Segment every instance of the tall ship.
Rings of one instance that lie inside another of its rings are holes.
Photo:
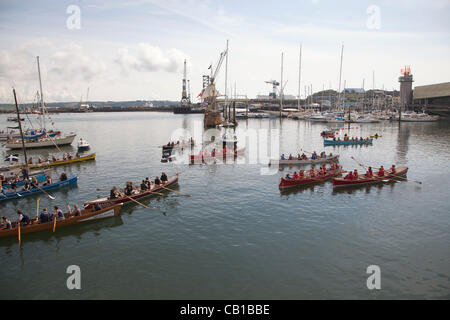
[[[46,116],[47,112],[44,103],[41,76],[40,70],[39,57],[37,57],[37,63],[39,80],[40,88],[40,108],[41,106],[40,115],[40,129],[29,129],[30,134],[24,136],[24,140],[13,137],[6,142],[6,148],[11,149],[32,148],[55,147],[71,144],[76,136],[76,133],[63,134],[60,130],[46,130]]]

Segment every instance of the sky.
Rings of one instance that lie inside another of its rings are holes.
[[[397,89],[401,68],[408,64],[414,77],[414,85],[424,85],[450,81],[450,0],[382,0],[378,1],[286,0],[275,1],[199,0],[91,0],[48,0],[34,1],[0,0],[0,103],[13,103],[12,88],[16,88],[20,103],[33,102],[39,89],[36,56],[39,56],[45,102],[94,101],[154,100],[180,100],[184,59],[187,59],[187,73],[194,102],[202,87],[202,75],[209,74],[208,66],[216,64],[229,39],[228,69],[223,62],[216,80],[217,88],[221,93],[225,93],[225,71],[227,70],[227,92],[252,98],[260,94],[268,95],[272,87],[264,81],[281,79],[281,56],[283,52],[283,78],[285,94],[299,95],[299,51],[302,46],[300,93],[304,97],[306,87],[312,87],[313,92],[331,88],[337,90],[339,85],[341,45],[344,45],[341,84],[340,88],[360,88]]]

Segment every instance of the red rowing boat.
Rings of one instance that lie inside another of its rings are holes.
[[[390,169],[386,170],[383,176],[374,175],[373,177],[369,178],[364,175],[366,174],[359,174],[357,179],[353,179],[351,180],[343,178],[333,178],[333,185],[336,189],[336,187],[342,187],[355,186],[364,185],[382,182],[395,181],[400,181],[395,177],[401,177],[406,176],[409,167],[397,167],[395,173],[392,173]]]
[[[241,155],[245,153],[245,147],[238,149],[234,152],[234,151],[228,149],[226,153],[223,153],[223,150],[217,150],[214,156],[210,154],[205,154],[201,152],[199,154],[195,155],[190,155],[190,162],[191,164],[196,163],[201,163],[205,160],[214,159],[218,159],[229,156],[236,156]]]
[[[337,164],[337,168],[332,170],[327,168],[326,174],[319,175],[319,170],[315,170],[315,177],[311,177],[308,173],[302,178],[295,179],[291,178],[290,179],[282,178],[279,185],[279,189],[283,189],[297,186],[311,184],[315,183],[319,183],[340,175],[342,170],[342,166],[338,165]]]
[[[152,185],[152,189],[141,192],[137,194],[133,194],[130,196],[125,196],[117,198],[111,199],[108,197],[101,198],[94,200],[85,202],[84,205],[85,208],[88,209],[94,208],[97,204],[101,208],[108,207],[116,204],[123,203],[127,203],[131,201],[151,196],[160,191],[164,191],[164,188],[178,183],[178,173],[176,175],[170,178],[165,184],[159,185]]]

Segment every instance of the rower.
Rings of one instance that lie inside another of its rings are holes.
[[[38,188],[38,181],[34,175],[31,179],[31,184],[30,182],[31,188]]]
[[[145,183],[148,191],[151,187],[151,183],[148,176],[147,178],[146,176]]]
[[[312,167],[309,171],[310,177],[314,177],[315,175],[315,171]]]
[[[322,167],[323,169],[323,173],[326,174],[327,169],[325,163]]]
[[[154,181],[155,185],[158,185],[158,187],[161,183],[161,181],[157,175]]]
[[[285,178],[287,179],[291,179],[290,174],[289,176],[289,172],[288,175],[287,173]]]
[[[67,180],[67,176],[65,172],[62,172],[60,176],[60,181],[64,181]]]
[[[353,175],[353,179],[355,180],[359,179],[359,175],[357,169],[354,169]]]
[[[65,217],[61,209],[56,205],[54,207],[55,212],[54,217],[55,219],[55,217],[59,220],[64,220],[65,218]]]
[[[373,177],[373,174],[372,169],[373,168],[369,167],[365,175],[365,176],[369,178]]]
[[[286,155],[282,154],[280,160],[285,160],[285,156]]]
[[[17,223],[19,223],[23,226],[25,226],[29,224],[30,222],[30,220],[28,216],[24,214],[23,214],[21,210],[17,210],[18,218]]]
[[[288,159],[291,160],[293,160],[293,158],[292,154],[290,154]]]
[[[40,165],[43,161],[41,157],[39,155],[38,157],[38,162]]]
[[[110,199],[114,199],[119,197],[119,192],[116,186],[115,186],[111,189],[110,194],[109,200]]]
[[[22,168],[21,173],[22,171],[22,178],[25,180],[29,178],[29,172],[27,167],[23,167],[25,168]]]
[[[0,229],[4,230],[8,230],[12,228],[12,224],[11,223],[6,217],[2,216],[1,219],[2,228]]]
[[[297,156],[297,160],[301,160],[301,157],[299,153]]]
[[[50,185],[52,184],[52,180],[50,176],[47,176],[45,181],[43,185],[46,186],[46,185]]]
[[[39,219],[39,223],[45,223],[50,222],[50,216],[47,210],[47,208],[44,208],[42,213],[40,215]]]
[[[167,183],[168,179],[167,174],[166,176],[165,172],[162,172],[160,179],[163,184]]]
[[[304,160],[307,160],[307,157],[303,151],[302,156],[303,161]]]
[[[31,186],[28,180],[25,180],[23,188],[24,191],[26,191],[30,190]]]
[[[304,176],[304,171],[302,168],[299,172],[299,178],[303,178]]]
[[[74,211],[72,212],[71,213],[69,203],[67,204],[69,211],[69,213],[74,216],[80,216],[82,215],[81,210],[80,210],[78,205],[76,203],[74,206]]]
[[[132,181],[131,183],[130,181],[126,183],[126,186],[124,190],[125,195],[130,196],[132,194],[133,188]]]
[[[299,177],[296,171],[294,171],[293,175],[293,179],[298,179]]]
[[[147,190],[147,186],[144,179],[143,181],[142,179],[142,182],[140,186],[141,190],[142,191],[143,191]]]
[[[33,162],[32,157],[30,157],[28,161],[28,164],[32,164]]]
[[[353,173],[354,172],[350,171],[349,172],[344,178],[344,179],[349,180],[353,180]]]
[[[378,176],[381,177],[385,175],[384,168],[385,167],[381,166],[378,171]]]
[[[391,173],[396,173],[396,170],[395,165],[392,165],[391,169]]]
[[[54,162],[58,161],[56,157],[54,156],[56,155],[52,155],[52,161]]]

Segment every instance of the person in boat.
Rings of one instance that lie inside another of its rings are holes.
[[[75,157],[78,158],[80,158],[80,156],[79,152],[77,152]]]
[[[66,161],[67,159],[67,155],[65,152],[63,155],[63,161]]]
[[[143,181],[142,179],[142,182],[140,186],[141,191],[146,191],[147,190],[147,186],[144,179]]]
[[[68,179],[66,173],[64,172],[62,172],[60,176],[60,181],[64,181]]]
[[[215,157],[216,153],[216,149],[214,147],[211,153],[211,157]]]
[[[65,218],[64,214],[60,208],[56,205],[54,207],[55,213],[53,217],[55,218],[56,216],[57,220],[64,220]]]
[[[22,227],[23,226],[27,226],[26,225],[30,224],[30,220],[28,216],[24,214],[23,214],[21,210],[17,210],[18,218],[17,223],[20,223]]]
[[[359,175],[357,169],[354,169],[353,175],[353,179],[356,180],[360,179],[359,178]]]
[[[299,172],[299,179],[300,179],[304,178],[304,171],[302,168]]]
[[[73,157],[70,152],[67,154],[67,159],[70,160],[73,158]]]
[[[348,135],[346,134],[344,134],[344,141],[348,141]]]
[[[320,176],[324,175],[323,168],[324,167],[320,167],[319,172],[319,176]]]
[[[32,157],[29,158],[27,163],[30,164],[34,163],[33,162]]]
[[[326,158],[326,155],[325,151],[322,151],[320,155],[320,158]]]
[[[353,180],[353,173],[354,172],[350,171],[349,172],[344,178],[344,179],[349,180]]]
[[[290,179],[288,180],[292,179],[289,174],[290,173],[286,174],[285,180],[286,179]]]
[[[363,139],[364,138],[360,137],[360,141],[363,141]]]
[[[40,165],[43,161],[43,160],[39,155],[38,157],[38,162]]]
[[[373,177],[372,167],[369,166],[367,172],[365,174],[366,177],[371,178]]]
[[[120,197],[119,192],[116,186],[114,186],[110,191],[110,195],[109,199],[115,199],[119,197],[119,195]]]
[[[151,186],[151,180],[150,182],[149,177],[146,177],[145,181],[147,189],[148,190],[150,190]]]
[[[6,217],[2,216],[1,219],[2,230],[8,230],[12,228],[12,224],[11,223]]]
[[[327,170],[325,163],[322,167],[323,169],[324,174],[326,174]]]
[[[133,186],[131,181],[127,182],[125,187],[124,192],[126,196],[131,196],[134,188],[133,187]]]
[[[334,138],[333,136],[333,141],[337,141],[335,136]]]
[[[40,214],[39,219],[39,223],[45,223],[50,222],[50,216],[47,210],[47,208],[44,208],[42,213]]]
[[[293,175],[293,179],[297,180],[299,177],[296,171],[294,171]]]
[[[167,174],[166,176],[165,172],[162,172],[160,179],[163,184],[167,183],[168,179]]]
[[[378,171],[378,176],[381,177],[385,175],[384,168],[385,167],[381,166]]]
[[[52,155],[52,161],[55,162],[59,160],[54,156],[56,155]]]
[[[161,181],[157,175],[154,181],[155,185],[159,186],[161,183]]]
[[[43,186],[50,185],[52,184],[52,180],[50,176],[48,174],[46,177],[45,183],[44,181]]]
[[[280,160],[286,160],[285,157],[284,153],[283,155],[282,153]]]
[[[94,206],[94,211],[98,211],[102,209],[102,207],[97,203],[95,203]]]
[[[335,170],[336,168],[334,163],[332,163],[330,167],[330,170]]]
[[[395,165],[392,165],[391,170],[390,169],[391,173],[396,173],[396,170]]]
[[[315,151],[314,151],[311,157],[311,160],[316,160],[317,159],[317,155]]]
[[[288,160],[293,160],[293,158],[292,154],[290,154]]]
[[[309,171],[309,173],[310,177],[314,177],[315,175],[315,171],[312,167]]]
[[[308,159],[305,153],[303,151],[301,158],[302,156],[302,160],[307,160]]]
[[[78,205],[76,203],[74,206],[74,211],[72,212],[74,216],[81,216],[82,214],[80,209]],[[68,205],[69,207],[69,204]]]
[[[18,181],[16,177],[15,177],[11,179],[9,185],[10,183],[10,187],[9,187],[14,193],[18,192],[16,191],[17,187],[17,183]]]
[[[6,180],[5,176],[2,174],[0,174],[0,185],[2,186],[6,184],[7,183]]]
[[[30,182],[27,180],[25,180],[24,185],[22,190],[25,191],[26,191],[30,190],[31,186]]]

